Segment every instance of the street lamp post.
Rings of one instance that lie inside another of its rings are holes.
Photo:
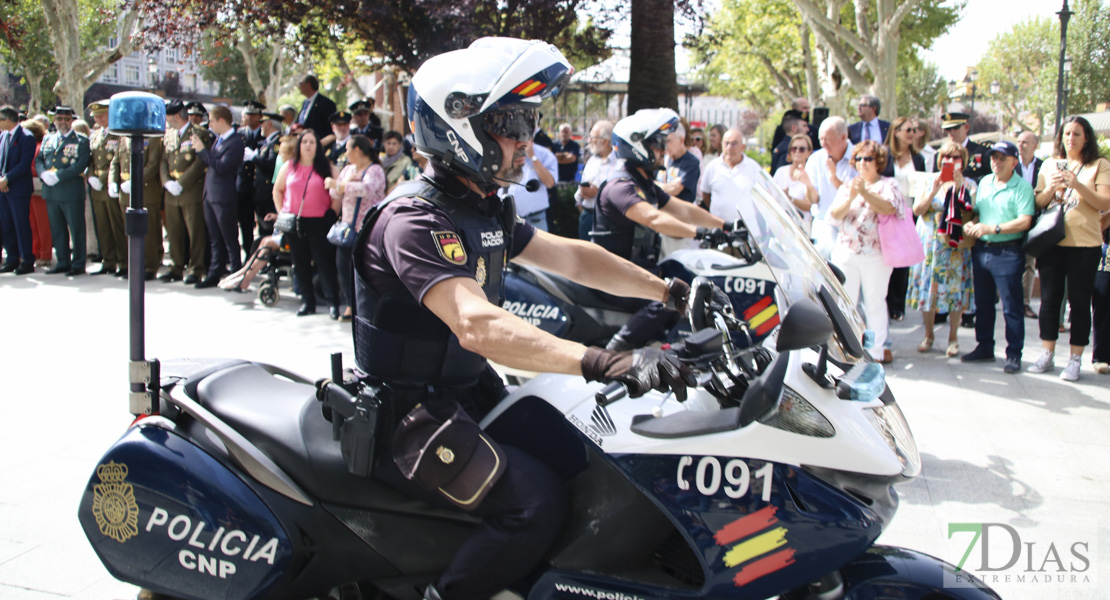
[[[973,133],[975,114],[976,84],[978,73],[977,69],[971,69],[968,74],[967,79],[971,84],[971,103],[970,114],[969,135]]]
[[[999,81],[995,80],[990,83],[990,88],[991,97],[994,98],[996,110],[998,103],[998,96],[1001,89],[1001,85]],[[1005,123],[1005,113],[1003,110],[1003,119],[1002,128],[1004,132],[1006,130]]]
[[[1068,56],[1064,61],[1064,81],[1062,107],[1061,116],[1067,114],[1068,108],[1068,99],[1070,92],[1070,73],[1072,69],[1072,59]],[[1059,123],[1060,118],[1056,119]],[[1059,129],[1059,124],[1056,128]]]
[[[1068,9],[1068,0],[1063,0],[1062,10],[1056,13],[1059,17],[1061,24],[1061,36],[1058,75],[1055,128],[1054,133],[1059,130],[1064,111],[1066,110],[1066,100],[1064,88],[1065,72],[1065,61],[1067,42],[1067,27],[1068,21],[1074,13]]]

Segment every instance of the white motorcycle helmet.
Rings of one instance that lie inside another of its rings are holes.
[[[412,78],[408,100],[408,111],[416,149],[452,173],[468,178],[487,191],[505,185],[494,181],[503,159],[500,146],[489,134],[494,134],[520,141],[530,140],[535,132],[538,119],[538,108],[543,99],[558,94],[574,70],[557,48],[544,42],[507,38],[488,37],[477,40],[466,49],[448,52],[430,59],[421,66]]]
[[[631,115],[620,120],[613,128],[612,143],[618,158],[624,159],[629,167],[643,167],[650,173],[656,169],[656,159],[653,148],[665,149],[668,135],[678,130],[680,123],[678,114],[671,109],[660,108],[658,109],[642,109]]]

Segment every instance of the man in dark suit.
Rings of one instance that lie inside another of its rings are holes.
[[[267,220],[267,215],[272,214],[276,215],[277,211],[272,196],[273,185],[272,181],[278,156],[278,149],[282,132],[283,116],[279,113],[264,112],[261,130],[263,141],[253,159],[255,166],[254,191],[254,202],[260,237],[272,236],[273,230],[273,220]]]
[[[244,142],[232,126],[232,113],[228,107],[220,105],[212,109],[210,116],[210,126],[216,137],[209,147],[195,132],[192,137],[193,146],[201,149],[198,153],[200,159],[207,167],[204,185],[204,215],[211,251],[211,262],[206,277],[195,285],[199,289],[217,286],[220,278],[229,272],[227,265],[230,261],[230,272],[238,271],[242,265],[238,235],[236,178],[244,157]]]
[[[242,125],[237,132],[244,142],[244,160],[238,174],[237,185],[237,214],[244,258],[249,257],[254,240],[255,215],[254,192],[254,182],[256,166],[253,159],[264,140],[261,128],[262,112],[266,108],[264,104],[255,100],[249,100],[244,103]]]
[[[782,126],[784,133],[782,140],[778,145],[773,148],[772,155],[770,172],[772,175],[782,166],[788,163],[788,152],[791,140],[794,135],[809,133],[809,124],[799,116],[788,116],[784,118]]]
[[[860,98],[857,108],[857,113],[861,120],[852,124],[848,127],[849,138],[853,144],[858,144],[862,141],[870,140],[875,141],[881,145],[886,143],[890,123],[878,118],[881,110],[881,101],[874,95],[865,95]]]
[[[18,124],[18,113],[14,107],[7,105],[0,107],[0,195],[0,227],[6,259],[0,269],[0,273],[14,272],[18,275],[31,273],[35,270],[30,221],[30,200],[33,188],[32,165],[35,155],[36,141],[33,135]]]
[[[318,141],[329,135],[331,131],[329,119],[332,114],[336,112],[336,106],[333,101],[319,92],[319,82],[316,76],[310,74],[304,76],[298,84],[298,89],[306,98],[302,104],[301,109],[296,120],[296,124],[301,126],[301,129],[311,129],[315,132]]]
[[[1022,177],[1036,190],[1040,169],[1043,163],[1042,159],[1036,157],[1034,153],[1040,143],[1040,138],[1034,133],[1029,130],[1018,135],[1017,146],[1020,154],[1018,164],[1015,173]],[[1038,315],[1031,307],[1031,298],[1035,274],[1034,264],[1035,260],[1032,256],[1026,255],[1025,260],[1025,269],[1022,277],[1024,301],[1024,313],[1027,318],[1037,319]]]
[[[787,124],[788,119],[795,118],[801,119],[809,125],[808,129],[814,149],[819,149],[820,145],[818,137],[818,130],[820,123],[814,123],[811,113],[811,105],[807,97],[799,97],[792,100],[791,109],[785,111],[779,126],[776,129],[773,135],[772,148],[779,146],[784,138],[790,137],[785,127]],[[823,109],[827,115],[827,109]]]
[[[374,149],[380,152],[382,148],[382,138],[384,131],[379,117],[372,113],[375,101],[371,98],[361,100],[357,100],[349,105],[352,116],[351,135],[361,134],[367,137],[374,144]]]

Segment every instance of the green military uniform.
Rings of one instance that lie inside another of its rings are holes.
[[[57,263],[52,272],[70,271],[74,274],[84,272],[87,260],[85,218],[85,181],[83,176],[89,161],[89,141],[87,137],[71,130],[67,134],[53,133],[45,138],[34,164],[41,179],[46,172],[52,171],[59,180],[53,185],[46,185],[45,179],[41,193],[46,202],[47,210]]]
[[[206,168],[197,153],[199,149],[193,148],[190,139],[194,133],[207,145],[211,142],[208,130],[188,123],[183,130],[169,127],[163,140],[163,159],[160,164],[160,181],[163,186],[174,180],[184,188],[179,196],[167,189],[163,197],[166,214],[166,229],[171,259],[171,275],[177,279],[188,269],[188,274],[198,278],[204,277],[207,269],[204,263],[205,251],[208,245],[203,209],[203,190]]]
[[[119,137],[109,133],[106,128],[99,128],[91,132],[89,139],[90,155],[87,174],[90,179],[89,192],[97,230],[97,234],[104,272],[114,272],[117,268],[123,271],[127,270],[127,242],[122,213],[116,200],[110,194],[109,178],[110,166],[117,153],[119,142]],[[99,183],[99,191],[91,184],[94,176]]]
[[[144,138],[143,176],[143,206],[148,212],[148,228],[145,240],[144,270],[148,279],[156,275],[162,263],[164,254],[162,224],[163,190],[161,182],[161,164],[163,157],[163,143],[161,138]],[[119,203],[120,210],[125,215],[131,201],[130,185],[131,177],[131,141],[129,137],[123,137],[111,166],[111,181],[120,186]]]

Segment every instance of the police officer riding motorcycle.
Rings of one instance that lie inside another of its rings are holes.
[[[595,205],[595,224],[591,236],[592,241],[614,254],[656,273],[660,250],[660,234],[678,238],[705,240],[713,245],[727,241],[726,231],[732,231],[733,223],[724,221],[699,207],[669,195],[656,185],[653,177],[656,170],[662,167],[667,137],[679,129],[679,117],[672,109],[644,109],[619,121],[613,128],[613,145],[618,157],[623,160],[623,172],[615,172],[600,188]],[[607,345],[607,349],[618,351],[643,346],[675,323],[676,315],[660,302],[626,298],[608,298],[612,303],[635,313]]]
[[[588,381],[623,382],[632,395],[670,390],[683,400],[694,380],[673,355],[653,349],[616,352],[555,338],[502,309],[502,271],[508,260],[534,265],[610,294],[664,303],[672,310],[685,311],[689,287],[681,281],[667,282],[596,245],[551,235],[517,219],[511,198],[498,199],[496,189],[520,181],[526,143],[535,131],[540,101],[558,93],[574,69],[554,46],[536,41],[484,37],[466,48],[429,59],[412,78],[409,100],[416,149],[429,157],[430,169],[420,180],[402,185],[369,213],[354,248],[356,306],[353,329],[357,369],[383,387],[384,430],[393,432],[390,451],[379,452],[373,475],[413,496],[443,506],[460,507],[484,519],[436,583],[426,588],[426,598],[486,598],[533,570],[553,542],[568,512],[564,482],[546,465],[511,446],[500,447],[469,422],[480,420],[505,393],[502,381],[490,368],[487,358],[513,368],[583,375]],[[455,454],[435,445],[436,436],[458,424],[476,450],[462,472],[463,488],[436,485],[435,470],[456,461]]]

